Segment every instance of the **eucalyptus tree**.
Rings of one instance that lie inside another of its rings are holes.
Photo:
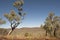
[[[52,23],[54,14],[52,13],[53,12],[49,13],[48,17],[46,19],[45,23],[44,28],[46,31],[46,37],[48,32],[51,36],[52,27],[53,27]]]
[[[22,13],[23,10],[22,7],[24,3],[23,0],[17,0],[17,1],[13,3],[14,4],[12,5],[18,9],[18,13],[17,13],[13,10],[11,10],[9,14],[5,14],[3,15],[7,18],[11,25],[11,29],[8,34],[9,35],[13,32],[15,28],[19,25],[24,18],[25,13]]]
[[[55,16],[53,12],[50,12],[50,13],[46,19],[45,23],[44,28],[46,31],[46,36],[48,32],[51,36],[52,31],[53,33],[53,35],[56,36],[56,30],[60,27],[59,23],[60,25],[60,17],[59,16]]]
[[[57,31],[60,30],[60,17],[59,16],[55,16],[53,20],[55,21],[53,21],[54,29],[54,34],[53,32],[54,36],[57,36],[57,34],[60,38],[60,34],[59,36],[60,32],[58,33]]]

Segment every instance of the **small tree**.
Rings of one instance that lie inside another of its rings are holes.
[[[46,31],[46,37],[48,32],[51,36],[51,33],[53,25],[52,23],[53,19],[54,13],[51,12],[46,19],[45,23],[44,28]]]
[[[60,17],[59,16],[55,16],[54,13],[51,12],[46,19],[45,23],[44,28],[46,31],[46,37],[48,32],[51,36],[51,34],[53,30],[53,35],[56,36],[56,30],[60,27],[59,23],[60,25]]]
[[[21,20],[20,16],[15,13],[14,10],[11,10],[10,14],[5,14],[3,15],[7,18],[11,25],[11,29],[9,33],[8,34],[8,35],[12,33],[12,31],[21,23],[18,21],[21,21],[20,18]]]
[[[3,15],[7,18],[11,25],[11,29],[8,34],[9,35],[13,32],[16,27],[20,24],[22,19],[24,19],[25,12],[24,14],[22,14],[22,10],[23,2],[24,1],[20,0],[15,2],[14,1],[13,6],[16,7],[18,9],[19,13],[15,14],[17,13],[13,10],[11,10],[9,14],[5,14]]]

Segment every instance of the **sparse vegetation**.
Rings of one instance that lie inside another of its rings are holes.
[[[29,35],[29,33],[25,33],[25,37],[28,37]]]
[[[60,22],[60,17],[59,16],[55,16],[54,13],[51,12],[46,19],[44,27],[43,27],[46,31],[46,35],[47,37],[47,33],[51,35],[49,36],[52,36],[52,32],[53,34],[56,38],[56,31],[59,30],[60,30],[60,24],[59,26]],[[60,34],[59,32],[58,34]]]
[[[52,12],[51,11],[45,20],[44,25],[43,24],[38,28],[29,28],[23,29],[25,28],[19,29],[15,28],[18,27],[18,26],[22,21],[24,18],[24,17],[26,14],[22,12],[23,10],[22,5],[23,7],[24,1],[22,0],[18,0],[14,2],[13,5],[16,9],[17,7],[18,13],[17,13],[13,10],[10,11],[10,13],[4,14],[4,18],[5,16],[6,20],[7,18],[10,23],[10,27],[12,28],[8,29],[0,28],[0,40],[60,40],[60,16],[57,16]],[[6,22],[4,19],[3,21],[0,17],[0,25],[7,23]],[[22,32],[21,33],[21,31],[22,31]]]

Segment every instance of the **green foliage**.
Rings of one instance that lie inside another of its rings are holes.
[[[19,0],[21,1],[17,1],[12,5],[17,8],[23,6],[24,2],[23,0]]]
[[[60,27],[59,23],[60,25],[60,17],[59,16],[55,16],[54,13],[51,12],[46,19],[45,23],[44,28],[47,32],[48,33],[51,35],[51,32],[54,31],[53,35],[55,33],[55,29],[56,30]]]
[[[29,33],[25,33],[25,37],[28,37],[29,35]]]
[[[10,22],[14,20],[16,21],[20,21],[20,16],[15,13],[14,10],[11,10],[10,14],[4,14],[4,15]]]
[[[25,13],[22,15],[25,16],[27,14]]]

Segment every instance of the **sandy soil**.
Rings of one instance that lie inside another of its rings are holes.
[[[24,38],[19,37],[15,37],[7,36],[0,36],[0,40],[60,40],[60,38],[50,37],[43,37],[41,38],[42,37],[38,38],[28,38],[24,37]]]

